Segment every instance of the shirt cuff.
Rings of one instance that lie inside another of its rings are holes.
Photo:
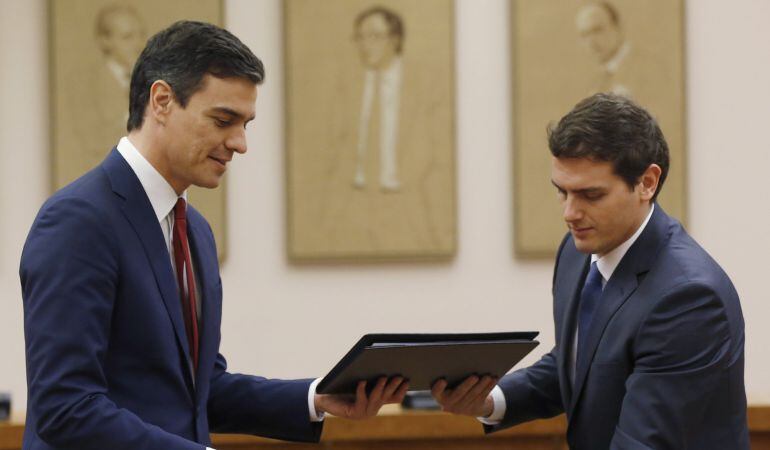
[[[506,404],[505,397],[502,390],[499,386],[495,386],[490,394],[493,400],[493,410],[489,417],[477,417],[477,420],[486,425],[499,425],[505,415],[506,409]]]
[[[323,412],[319,414],[316,411],[314,398],[316,393],[316,388],[318,384],[321,380],[321,378],[316,378],[311,384],[309,388],[308,395],[308,403],[310,419],[311,422],[323,422],[325,415]]]

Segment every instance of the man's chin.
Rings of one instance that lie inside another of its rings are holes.
[[[219,187],[219,186],[221,182],[221,177],[216,177],[218,178],[212,179],[198,180],[194,183],[193,184],[198,187],[209,189],[213,189]]]
[[[573,241],[575,246],[579,252],[589,254],[595,253],[595,246],[586,240],[582,239],[575,238],[573,234]]]

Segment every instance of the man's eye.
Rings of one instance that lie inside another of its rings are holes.
[[[226,127],[230,125],[230,122],[226,120],[223,120],[218,118],[214,118],[215,122],[218,127]]]
[[[566,199],[566,192],[564,191],[559,190],[558,192],[557,190],[557,195],[560,200],[562,200]]]
[[[601,199],[604,195],[604,193],[589,193],[585,195],[585,198],[590,201],[595,201]]]

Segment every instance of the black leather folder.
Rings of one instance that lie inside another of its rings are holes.
[[[491,375],[499,377],[506,373],[540,343],[534,339],[539,332],[503,332],[497,333],[443,334],[366,334],[353,347],[318,384],[316,391],[322,394],[354,394],[359,380],[366,380],[368,389],[372,387],[377,379],[383,376],[390,377],[400,375],[409,380],[411,390],[429,390],[434,382],[441,378],[446,379],[450,387],[455,386],[470,375]]]

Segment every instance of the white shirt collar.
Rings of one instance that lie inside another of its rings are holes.
[[[365,72],[365,76],[367,80],[373,80],[370,82],[373,82],[379,71],[381,82],[390,83],[400,81],[402,70],[402,61],[400,56],[396,56],[388,67],[380,71],[373,69],[367,69]]]
[[[112,58],[107,57],[106,61],[106,65],[108,69],[113,75],[118,82],[123,88],[128,89],[130,85],[130,81],[131,75],[130,70],[123,66]]]
[[[609,280],[622,259],[630,248],[642,233],[650,219],[654,210],[654,204],[652,204],[649,213],[643,222],[633,235],[620,245],[600,258],[597,254],[591,254],[591,263],[596,262],[599,271],[605,283]]]
[[[618,50],[613,56],[605,65],[605,69],[608,73],[612,74],[616,73],[619,67],[628,54],[630,50],[630,45],[628,42],[624,42]]]
[[[123,157],[137,176],[148,197],[159,222],[163,221],[171,211],[175,205],[179,197],[186,199],[188,195],[186,191],[180,196],[178,196],[174,190],[161,174],[151,165],[131,142],[127,137],[122,137],[117,146],[117,150]]]

